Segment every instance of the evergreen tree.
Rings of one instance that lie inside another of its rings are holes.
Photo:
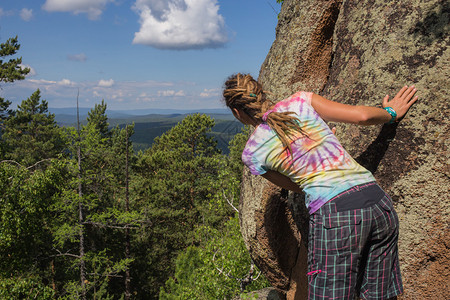
[[[48,113],[48,105],[46,101],[40,99],[40,91],[36,90],[28,99],[23,101],[14,114],[5,121],[5,126],[4,133],[2,137],[6,147],[5,157],[25,165],[30,165],[47,158],[55,158],[64,151],[65,144],[60,127],[56,123],[54,114]]]
[[[12,114],[12,110],[8,108],[11,104],[11,102],[4,99],[5,98],[0,97],[0,130],[4,129],[3,128],[3,124],[6,119]],[[0,132],[1,134],[1,131]]]
[[[159,299],[231,299],[241,293],[251,291],[269,286],[267,280],[262,276],[258,277],[259,272],[252,263],[239,230],[239,221],[237,210],[240,184],[243,166],[241,159],[241,155],[249,134],[249,128],[244,128],[243,132],[236,135],[230,142],[229,146],[230,152],[226,160],[218,169],[218,179],[214,184],[215,195],[210,200],[210,215],[218,215],[225,221],[223,226],[212,226],[204,223],[195,230],[196,245],[191,245],[187,250],[180,253],[177,258],[174,276],[168,280],[160,292]]]
[[[25,290],[34,286],[35,291],[45,290],[43,282],[53,282],[53,276],[51,268],[51,263],[53,254],[52,245],[52,234],[55,217],[53,207],[58,203],[66,181],[67,173],[64,162],[52,160],[44,170],[37,168],[27,168],[12,162],[0,162],[0,291],[2,286],[8,287],[9,291],[0,292],[1,299],[28,299],[26,291],[33,295],[33,290]],[[20,293],[10,297],[5,295],[12,295],[13,291]],[[43,299],[49,299],[42,294]]]
[[[94,109],[92,109],[88,112],[88,116],[87,118],[88,124],[95,126],[95,128],[99,131],[102,138],[106,138],[111,136],[111,132],[109,128],[108,118],[106,114],[107,104],[102,100],[103,101],[99,104],[95,104]]]
[[[119,295],[124,293],[125,286],[123,276],[130,263],[131,258],[124,258],[125,246],[125,229],[137,226],[134,221],[140,217],[125,211],[125,183],[126,175],[125,164],[127,147],[131,149],[131,145],[127,136],[131,136],[133,132],[133,126],[128,126],[128,135],[125,129],[117,127],[111,129],[107,127],[106,104],[103,102],[90,111],[87,124],[81,128],[79,135],[74,128],[67,128],[71,143],[69,150],[73,158],[72,165],[77,165],[75,152],[80,148],[80,170],[75,172],[80,174],[79,178],[73,177],[73,181],[67,185],[64,203],[58,209],[58,215],[62,216],[60,225],[56,233],[56,246],[62,254],[72,249],[82,249],[79,254],[65,256],[63,264],[68,267],[74,265],[66,258],[75,258],[74,263],[78,264],[83,263],[85,274],[80,277],[84,279],[85,285],[80,285],[79,276],[75,273],[65,281],[64,288],[65,292],[78,297],[96,298],[107,299],[115,294]]]
[[[5,62],[3,59],[5,57],[15,55],[20,48],[20,44],[18,44],[18,36],[9,39],[4,43],[0,44],[0,82],[11,82],[24,79],[26,74],[28,74],[30,70],[29,68],[21,68],[22,59],[21,57],[17,58],[12,58]]]
[[[134,204],[136,208],[148,222],[142,225],[141,230],[136,232],[133,252],[137,254],[133,269],[139,273],[133,273],[133,278],[138,278],[136,284],[143,288],[148,299],[157,297],[161,285],[174,272],[176,253],[196,241],[192,230],[200,223],[215,221],[209,213],[209,199],[215,194],[214,185],[218,178],[218,169],[225,157],[219,153],[216,141],[208,135],[214,125],[214,121],[206,115],[195,114],[188,116],[166,133],[155,139],[153,146],[144,153],[138,154],[138,160],[134,169],[136,173],[132,180],[133,190],[136,194],[137,199]]]
[[[15,55],[20,48],[17,36],[16,37],[8,39],[6,43],[0,44],[0,82],[12,82],[16,80],[21,80],[25,78],[25,75],[29,73],[30,69],[21,67],[22,58],[9,59],[6,63],[3,58],[10,56]],[[0,97],[0,136],[2,135],[3,125],[4,121],[12,114],[12,110],[8,108],[11,104],[11,102]],[[4,157],[3,156],[3,144],[1,139],[0,142],[0,158]]]
[[[176,268],[174,277],[169,279],[161,290],[159,295],[159,299],[164,300],[187,299],[234,299],[237,295],[271,286],[260,272],[252,263],[249,253],[242,238],[239,228],[239,219],[237,213],[234,217],[226,222],[222,231],[208,226],[202,226],[198,229],[197,234],[204,237],[209,236],[200,246],[190,246],[177,257],[176,262]]]

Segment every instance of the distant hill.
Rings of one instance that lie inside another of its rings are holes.
[[[230,114],[230,110],[223,108],[218,108],[216,109],[201,109],[191,110],[169,109],[147,109],[125,110],[109,110],[108,108],[106,112],[109,118],[126,118],[132,116],[139,116],[156,114],[157,115],[183,114],[201,113],[208,114]],[[73,116],[77,116],[77,110],[75,106],[71,108],[49,108],[49,112],[56,115]],[[79,108],[80,117],[85,115],[86,117],[91,108]]]
[[[215,137],[218,142],[218,146],[226,155],[228,152],[228,144],[235,134],[241,132],[243,125],[235,119],[229,110],[223,109],[189,110],[170,110],[151,110],[153,112],[147,114],[150,110],[134,111],[113,111],[107,110],[108,121],[111,126],[116,126],[125,127],[125,125],[135,123],[135,133],[131,138],[135,151],[147,149],[153,144],[154,138],[161,135],[168,130],[184,119],[187,115],[199,112],[206,114],[215,120],[216,125],[212,129],[211,135]],[[50,108],[49,111],[55,114],[55,119],[60,126],[76,126],[76,108]],[[80,122],[86,124],[87,113],[91,110],[87,108],[80,108]]]

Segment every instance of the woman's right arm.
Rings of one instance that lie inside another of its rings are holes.
[[[316,111],[325,121],[351,123],[362,125],[371,125],[387,123],[391,120],[391,116],[385,109],[367,106],[356,106],[339,103],[334,101],[328,100],[321,96],[314,94],[312,96],[311,104]],[[383,100],[383,107],[392,107],[397,114],[396,121],[400,121],[405,115],[411,106],[419,98],[413,94],[415,94],[417,90],[414,86],[409,87],[405,85],[390,102],[388,94]]]

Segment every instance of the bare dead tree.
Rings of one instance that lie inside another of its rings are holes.
[[[77,150],[78,168],[78,172],[77,176],[78,180],[78,189],[79,203],[78,207],[79,213],[79,248],[80,270],[81,296],[82,300],[86,300],[86,270],[84,257],[85,255],[84,230],[84,221],[83,202],[82,179],[81,154],[81,135],[80,130],[79,107],[79,91],[78,89],[77,98]]]
[[[125,141],[126,145],[126,151],[125,174],[125,181],[126,185],[125,190],[126,212],[129,212],[129,156],[128,125],[126,125],[126,137]],[[130,287],[131,280],[130,269],[127,265],[125,272],[125,299],[128,300],[131,298],[131,285]],[[130,235],[128,226],[125,230],[125,237],[126,241],[125,246],[125,257],[127,261],[130,257]]]

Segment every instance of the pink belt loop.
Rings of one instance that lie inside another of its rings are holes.
[[[320,270],[315,270],[307,273],[307,277],[308,276],[321,273],[323,271],[319,269]]]

